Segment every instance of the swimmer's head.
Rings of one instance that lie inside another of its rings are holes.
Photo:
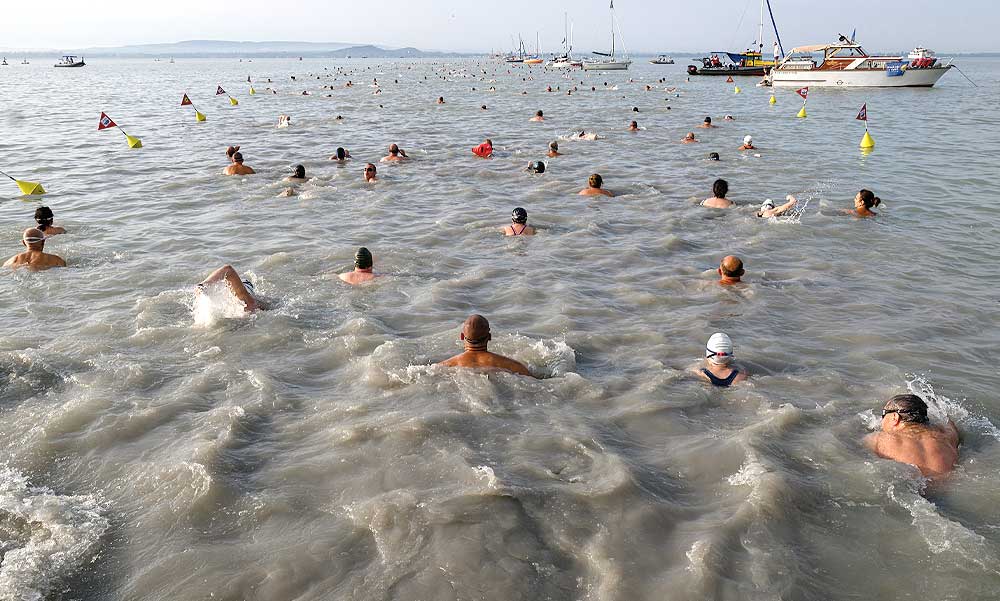
[[[766,199],[761,205],[760,212],[764,212],[766,210],[775,209],[775,202],[771,199]]]
[[[481,105],[481,110],[487,110],[487,105],[483,104],[485,105]]]
[[[638,107],[633,106],[635,107],[632,108],[632,112],[639,112],[639,111]]]
[[[371,269],[373,265],[373,257],[370,251],[364,247],[359,247],[354,256],[355,266],[358,269]]]
[[[232,159],[233,156],[239,151],[240,147],[241,146],[237,145],[235,146],[231,146],[227,147],[226,154],[228,158]]]
[[[712,120],[710,116],[706,116],[704,120],[704,124],[709,125],[712,123]]]
[[[336,156],[338,160],[343,160],[345,159],[347,155],[347,150],[342,147],[338,147],[336,150]]]
[[[485,141],[485,143],[491,147],[493,146],[492,140],[487,138]]]
[[[588,179],[588,183],[591,188],[601,188],[603,184],[603,179],[601,175],[596,173],[591,175]]]
[[[733,116],[727,114],[726,116],[725,114],[724,120],[728,121],[732,121],[735,120]]]
[[[718,365],[725,365],[732,362],[734,357],[734,346],[732,340],[727,334],[719,332],[712,335],[706,345],[705,358],[709,361]]]
[[[695,134],[692,132],[688,132],[685,137],[684,139],[687,140],[695,140]]]
[[[44,228],[52,224],[54,219],[54,215],[50,208],[46,206],[39,206],[34,213],[34,218],[37,223]]]
[[[714,196],[721,199],[725,198],[728,191],[728,182],[721,178],[714,181],[712,189]]]
[[[242,164],[244,161],[243,155],[239,152],[235,152],[232,156],[232,160],[233,162],[238,164]]]
[[[630,122],[630,128],[635,129],[639,128],[638,127],[637,121],[634,120]]]
[[[898,415],[902,422],[919,424],[928,422],[928,408],[926,403],[919,396],[911,394],[895,395],[884,405],[883,414],[883,420],[887,415],[894,414]]]
[[[723,258],[719,267],[719,272],[722,276],[732,278],[738,278],[743,276],[745,272],[742,260],[735,256],[730,255]]]
[[[27,228],[22,235],[22,244],[29,250],[39,251],[43,250],[45,237],[44,232],[36,228]]]
[[[537,117],[543,117],[543,112],[542,110],[538,110],[535,115]]]
[[[709,160],[715,161],[719,161],[720,160],[720,156],[718,152],[712,152],[708,155]]]
[[[389,153],[392,155],[397,155],[399,152],[399,148],[397,144],[393,143],[389,145]]]
[[[516,224],[526,224],[527,220],[527,212],[524,208],[518,207],[512,210],[512,222]]]
[[[559,146],[557,141],[551,141],[548,146],[551,151],[558,151]]]
[[[477,314],[473,314],[464,322],[460,337],[466,344],[469,348],[481,348],[485,349],[488,343],[491,339],[490,324],[486,318]]]
[[[860,201],[866,209],[870,209],[879,205],[881,201],[879,197],[875,196],[873,192],[866,189],[861,189],[856,197],[856,201]]]
[[[751,145],[752,143],[752,138],[750,135],[746,135],[743,140],[744,145]]]
[[[528,171],[538,174],[544,173],[546,168],[544,162],[540,161],[535,161],[530,163],[528,167]]]
[[[293,167],[293,178],[304,179],[305,177],[305,169],[303,165],[298,164]]]

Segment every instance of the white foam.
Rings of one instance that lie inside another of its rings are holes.
[[[241,318],[247,315],[244,304],[230,291],[226,283],[218,283],[204,287],[200,293],[196,293],[192,308],[192,315],[195,327],[210,327],[221,319],[236,318]]]
[[[54,589],[58,582],[76,571],[94,556],[100,538],[109,526],[102,514],[102,506],[93,495],[61,496],[46,488],[30,487],[25,476],[8,468],[0,468],[0,550],[2,554],[0,569],[0,599],[12,601],[36,601],[44,598]]]

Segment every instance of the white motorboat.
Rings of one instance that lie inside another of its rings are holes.
[[[649,61],[650,64],[663,65],[674,64],[674,60],[664,55],[659,55],[658,57]]]
[[[617,28],[618,36],[622,38],[615,14],[612,0],[610,7],[612,23],[611,24],[611,53],[593,52],[593,54],[604,57],[600,59],[583,60],[583,69],[589,71],[598,71],[627,70],[632,61],[628,57],[627,49],[624,49],[624,40],[622,43],[623,49],[622,58],[616,57],[616,48],[615,41]]]
[[[767,79],[773,86],[786,87],[932,87],[952,66],[950,62],[941,65],[931,51],[921,48],[914,49],[918,56],[910,60],[897,55],[869,55],[857,42],[841,35],[838,43],[804,46],[792,49],[791,53],[772,70]],[[818,63],[813,57],[813,53],[823,53],[823,60]]]
[[[572,58],[572,41],[573,37],[572,26],[568,21],[568,14],[564,12],[564,30],[563,51],[562,55],[555,57],[544,66],[550,69],[569,69],[582,67],[582,61]]]

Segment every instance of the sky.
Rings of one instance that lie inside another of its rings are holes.
[[[574,24],[575,51],[607,50],[610,44],[608,0],[563,1],[555,0],[350,0],[167,0],[163,1],[107,0],[92,2],[53,0],[5,1],[0,47],[56,50],[202,39],[241,41],[300,41],[370,43],[385,46],[412,46],[425,50],[476,52],[511,49],[511,37],[520,34],[531,51],[538,33],[543,53],[557,51],[563,36],[563,18],[566,11]],[[871,51],[908,49],[920,44],[941,52],[1000,51],[996,27],[1000,22],[1000,3],[983,0],[909,0],[888,2],[884,0],[771,0],[784,47],[837,40],[837,34],[858,30],[858,40]],[[616,11],[628,51],[652,52],[744,49],[757,36],[760,0],[616,0]],[[765,44],[769,49],[774,35],[765,31]]]

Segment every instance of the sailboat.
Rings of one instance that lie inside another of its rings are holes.
[[[563,44],[564,50],[562,55],[554,58],[546,64],[546,68],[559,69],[565,69],[577,67],[582,67],[582,62],[571,57],[573,39],[573,27],[568,21],[568,13],[564,13],[564,37]]]
[[[623,70],[627,70],[632,61],[628,57],[627,50],[623,49],[623,58],[617,58],[615,51],[615,29],[619,30],[618,34],[621,38],[620,28],[618,25],[614,10],[613,0],[611,0],[610,6],[611,18],[611,36],[612,40],[610,53],[592,52],[595,54],[607,58],[587,60],[583,61],[583,69],[590,71]],[[622,45],[624,48],[624,41]]]
[[[508,63],[523,63],[525,59],[525,55],[524,44],[519,34],[519,45],[517,53],[513,52],[505,57],[504,61]]]
[[[687,69],[688,75],[751,76],[765,76],[776,63],[783,51],[771,8],[769,0],[761,0],[759,27],[757,39],[745,52],[713,51],[709,57],[701,58],[702,66],[688,65]],[[775,60],[765,60],[763,54],[764,6],[766,1],[768,11],[775,34],[774,53]]]
[[[536,52],[534,56],[525,58],[524,63],[527,64],[540,64],[544,62],[540,55],[540,47],[538,34],[536,31]]]

